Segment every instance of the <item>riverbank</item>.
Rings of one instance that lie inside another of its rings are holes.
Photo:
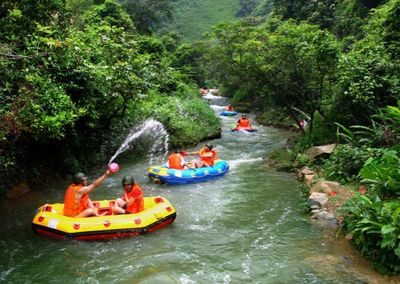
[[[386,231],[389,227],[395,233],[396,227],[396,221],[393,216],[398,200],[392,202],[395,207],[391,207],[391,200],[386,201],[377,196],[373,186],[363,184],[359,175],[368,157],[371,157],[372,153],[385,153],[385,149],[369,149],[347,144],[340,145],[332,144],[308,148],[304,151],[304,144],[299,147],[308,137],[302,136],[296,136],[299,133],[295,131],[293,141],[284,147],[277,150],[268,157],[268,165],[279,171],[288,171],[296,175],[301,184],[298,189],[301,193],[305,211],[319,224],[335,232],[336,238],[348,243],[365,261],[373,270],[372,274],[368,276],[375,280],[366,283],[400,283],[400,277],[396,271],[398,260],[398,255],[395,251],[396,245],[396,238],[388,247],[388,239],[393,237]],[[325,178],[333,175],[336,181]],[[344,180],[349,182],[342,183],[337,180]]]

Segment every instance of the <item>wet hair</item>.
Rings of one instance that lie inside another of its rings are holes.
[[[210,150],[214,149],[213,148],[213,145],[211,144],[205,144],[206,147]]]

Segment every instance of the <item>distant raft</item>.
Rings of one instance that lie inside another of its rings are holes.
[[[220,115],[223,116],[234,116],[238,114],[236,111],[229,111],[225,110],[221,112]]]
[[[258,130],[251,127],[237,127],[235,128],[234,128],[230,131],[235,132],[239,131],[254,132]]]
[[[37,211],[32,222],[32,230],[36,233],[62,239],[91,240],[100,240],[143,235],[154,231],[172,223],[176,217],[176,212],[174,208],[166,198],[159,196],[144,197],[144,211],[134,214],[126,214],[112,215],[111,208],[115,200],[108,200],[96,201],[92,203],[98,208],[100,213],[106,213],[106,216],[80,218],[70,217],[63,215],[64,204],[60,203],[42,205]]]
[[[164,165],[158,166],[152,166],[148,171],[148,175],[151,180],[156,183],[163,184],[185,184],[199,182],[207,181],[213,179],[223,176],[229,170],[229,166],[227,162],[223,160],[217,160],[214,166],[192,169],[183,170],[171,169]]]

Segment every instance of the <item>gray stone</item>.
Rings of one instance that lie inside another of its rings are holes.
[[[314,205],[316,203],[317,203],[322,206],[326,203],[327,203],[328,199],[326,194],[324,193],[314,192],[313,191],[309,197],[310,202]]]
[[[306,153],[310,158],[311,160],[318,156],[325,155],[330,155],[334,150],[337,145],[338,144],[327,144],[329,145],[318,146],[310,148],[306,151]]]

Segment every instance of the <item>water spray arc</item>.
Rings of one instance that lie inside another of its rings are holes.
[[[164,154],[163,157],[164,159],[166,156],[168,151],[169,135],[165,129],[162,123],[154,119],[150,118],[145,121],[131,130],[131,131],[125,140],[120,147],[116,152],[111,158],[108,164],[111,164],[117,156],[130,148],[133,142],[143,135],[151,135],[155,139],[150,151],[151,154],[149,163],[152,163],[155,154],[160,152],[160,148]]]

